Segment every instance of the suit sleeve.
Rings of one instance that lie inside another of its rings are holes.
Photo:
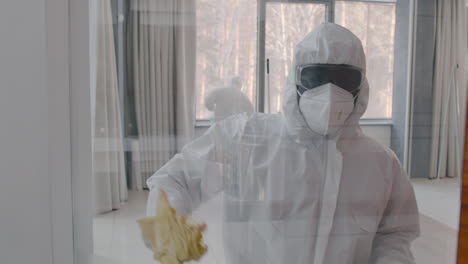
[[[418,209],[413,188],[406,174],[399,163],[396,159],[393,163],[393,178],[390,196],[383,216],[380,222],[379,227],[373,242],[373,247],[371,261],[372,264],[388,264],[392,263],[405,264],[413,264],[415,263],[411,250],[411,243],[418,237],[420,232],[419,225],[419,216]]]
[[[154,216],[156,212],[159,192],[162,188],[168,195],[169,201],[180,215],[190,214],[196,208],[222,190],[223,186],[223,176],[229,165],[229,147],[236,133],[241,130],[244,122],[242,118],[232,118],[215,124],[203,135],[197,139],[183,147],[181,153],[176,154],[173,158],[152,176],[148,179],[147,183],[150,190],[147,205],[147,216]]]

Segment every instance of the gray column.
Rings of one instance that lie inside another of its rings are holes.
[[[406,157],[404,152],[406,121],[407,97],[408,85],[407,87],[409,66],[408,64],[409,56],[410,16],[410,0],[398,0],[396,7],[395,43],[394,48],[394,74],[392,116],[392,120],[391,147],[398,157],[401,162],[403,163]]]
[[[409,137],[410,147],[410,176],[413,178],[427,178],[429,174],[430,166],[431,145],[432,135],[433,77],[434,66],[436,7],[437,0],[419,0],[417,5],[415,41],[414,52],[415,54],[414,59],[413,72],[412,111],[410,111],[410,133]]]

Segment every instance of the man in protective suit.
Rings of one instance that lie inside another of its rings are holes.
[[[335,24],[325,23],[307,35],[295,48],[294,59],[285,89],[284,115],[261,114],[232,116],[213,125],[204,135],[192,142],[149,179],[148,215],[155,215],[159,190],[164,189],[179,214],[188,214],[219,192],[223,191],[224,237],[226,264],[360,264],[415,263],[409,246],[419,233],[418,211],[413,189],[397,158],[392,151],[363,134],[358,121],[367,108],[369,89],[365,74],[365,57],[360,40],[348,30]]]
[[[232,78],[230,83],[227,87],[223,87],[215,89],[208,94],[205,98],[205,105],[208,110],[214,112],[215,121],[220,121],[232,115],[244,113],[250,116],[254,111],[254,106],[246,95],[241,91],[242,83],[241,79],[237,76]]]

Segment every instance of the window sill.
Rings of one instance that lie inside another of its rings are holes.
[[[392,126],[393,124],[392,120],[390,119],[361,119],[360,121],[360,125],[363,126]],[[195,124],[195,128],[207,128],[211,126],[213,122],[209,120],[196,120]]]
[[[211,126],[213,122],[209,120],[196,120],[195,123],[195,128],[206,128]]]
[[[361,126],[393,126],[393,122],[392,119],[361,119],[359,123],[360,123]]]

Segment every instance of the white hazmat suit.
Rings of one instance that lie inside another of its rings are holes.
[[[148,202],[148,214],[153,215],[156,210],[159,189],[164,189],[168,194],[170,201],[180,214],[188,214],[220,191],[224,191],[224,236],[226,264],[361,264],[365,263],[382,264],[398,263],[407,264],[414,263],[409,244],[419,235],[418,211],[412,187],[398,160],[392,151],[363,134],[358,122],[367,107],[369,88],[364,76],[355,106],[343,127],[334,134],[323,135],[312,130],[307,124],[299,108],[294,73],[295,66],[314,63],[327,64],[345,64],[360,68],[365,72],[365,57],[360,40],[348,30],[338,25],[328,23],[321,25],[296,46],[292,68],[285,90],[284,115],[261,114],[233,116],[215,124],[202,136],[184,147],[181,153],[177,155],[147,181],[151,190]]]

